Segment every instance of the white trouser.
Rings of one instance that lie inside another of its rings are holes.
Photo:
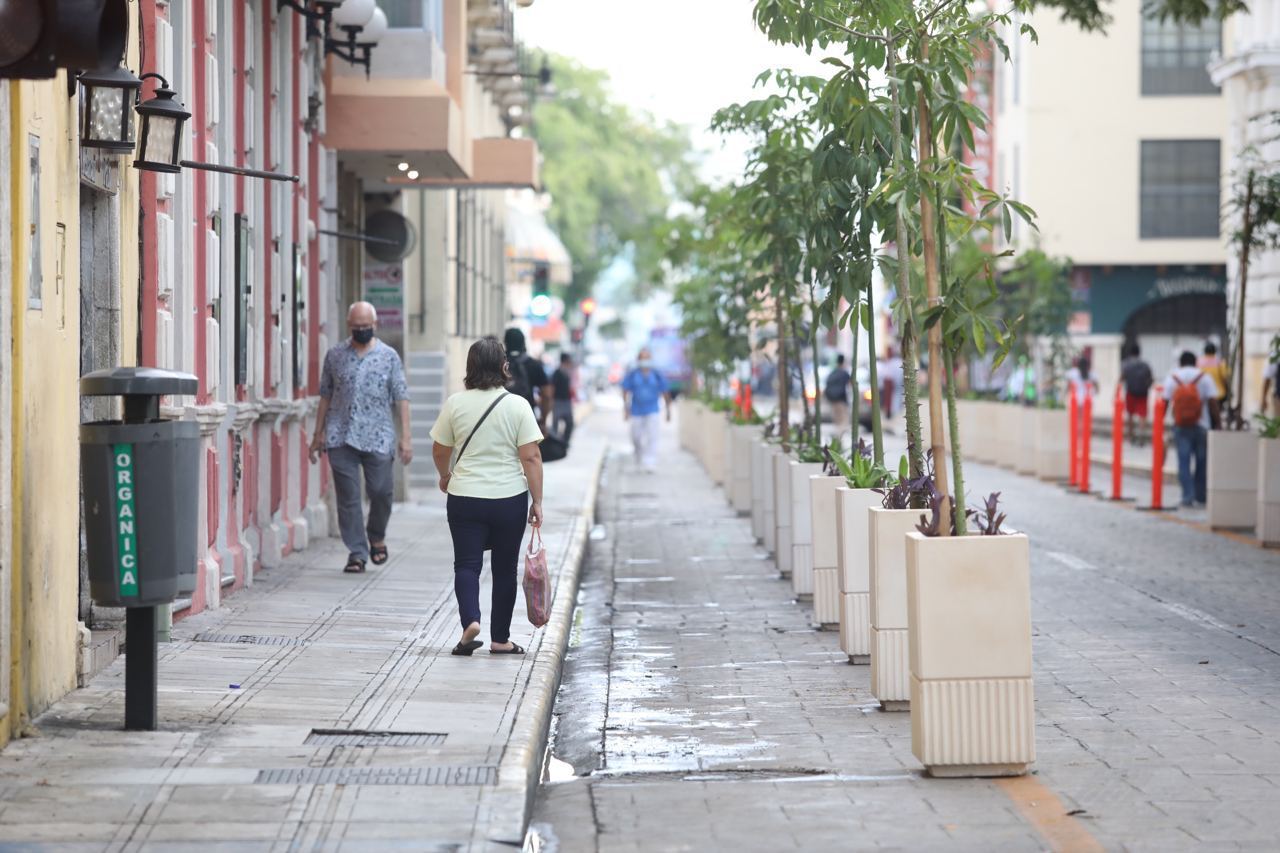
[[[657,469],[657,453],[661,422],[659,413],[645,415],[631,415],[631,433],[637,461],[642,467],[649,469]]]

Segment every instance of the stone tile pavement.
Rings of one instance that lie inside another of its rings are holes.
[[[543,753],[543,737],[558,676],[604,440],[588,423],[576,435],[572,456],[547,467],[545,532],[557,585],[556,616],[547,628],[534,631],[525,620],[523,599],[518,601],[512,637],[530,649],[525,658],[449,655],[460,629],[452,591],[452,557],[442,495],[433,492],[396,506],[389,533],[390,562],[359,577],[342,574],[345,552],[337,539],[324,540],[267,572],[221,608],[175,624],[172,643],[160,649],[159,732],[122,732],[124,658],[35,721],[43,736],[15,742],[0,755],[0,850],[132,851],[462,850],[517,847]],[[413,732],[437,735],[417,745],[315,743],[312,730]],[[481,609],[488,612],[487,571]]]
[[[599,513],[608,538],[590,547],[578,622],[557,710],[556,779],[543,785],[533,824],[544,851],[840,849],[967,850],[1274,850],[1280,832],[1280,555],[988,466],[968,466],[971,498],[999,489],[1012,522],[1032,539],[1038,759],[1034,775],[1015,781],[927,780],[911,754],[909,715],[878,712],[870,695],[868,668],[847,665],[834,634],[814,631],[811,609],[796,602],[771,561],[752,540],[747,519],[737,517],[669,429],[658,476],[638,473],[623,454],[606,463]]]

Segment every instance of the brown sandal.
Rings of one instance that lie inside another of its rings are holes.
[[[344,573],[364,573],[366,570],[366,566],[365,561],[354,558],[350,558],[344,569]]]

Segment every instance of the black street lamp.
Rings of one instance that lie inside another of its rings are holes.
[[[365,67],[367,76],[371,71],[371,53],[388,29],[388,21],[384,12],[373,0],[347,0],[332,15],[332,25],[345,34],[345,42],[331,37],[326,39],[325,53],[337,55],[352,65]]]
[[[134,163],[136,169],[173,174],[181,172],[180,157],[183,127],[191,115],[176,98],[166,79],[158,74],[144,74],[142,79],[155,78],[161,82],[151,99],[137,105],[136,110],[141,118],[141,131],[138,157]]]
[[[308,3],[304,0],[277,0],[277,11],[287,8],[292,9],[307,20],[307,38],[326,38],[334,11],[344,4],[345,0],[312,0]]]
[[[115,152],[132,151],[135,145],[133,133],[133,107],[143,82],[122,65],[105,72],[83,72],[78,76],[83,89],[83,113],[80,143],[82,147],[102,149]]]

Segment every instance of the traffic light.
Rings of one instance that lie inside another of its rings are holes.
[[[0,0],[0,78],[45,79],[54,77],[59,68],[100,71],[115,68],[124,56],[128,27],[128,0]]]
[[[536,262],[533,268],[533,278],[532,295],[530,305],[530,311],[536,317],[548,317],[551,313],[553,305],[550,295],[550,265],[543,262]]]

